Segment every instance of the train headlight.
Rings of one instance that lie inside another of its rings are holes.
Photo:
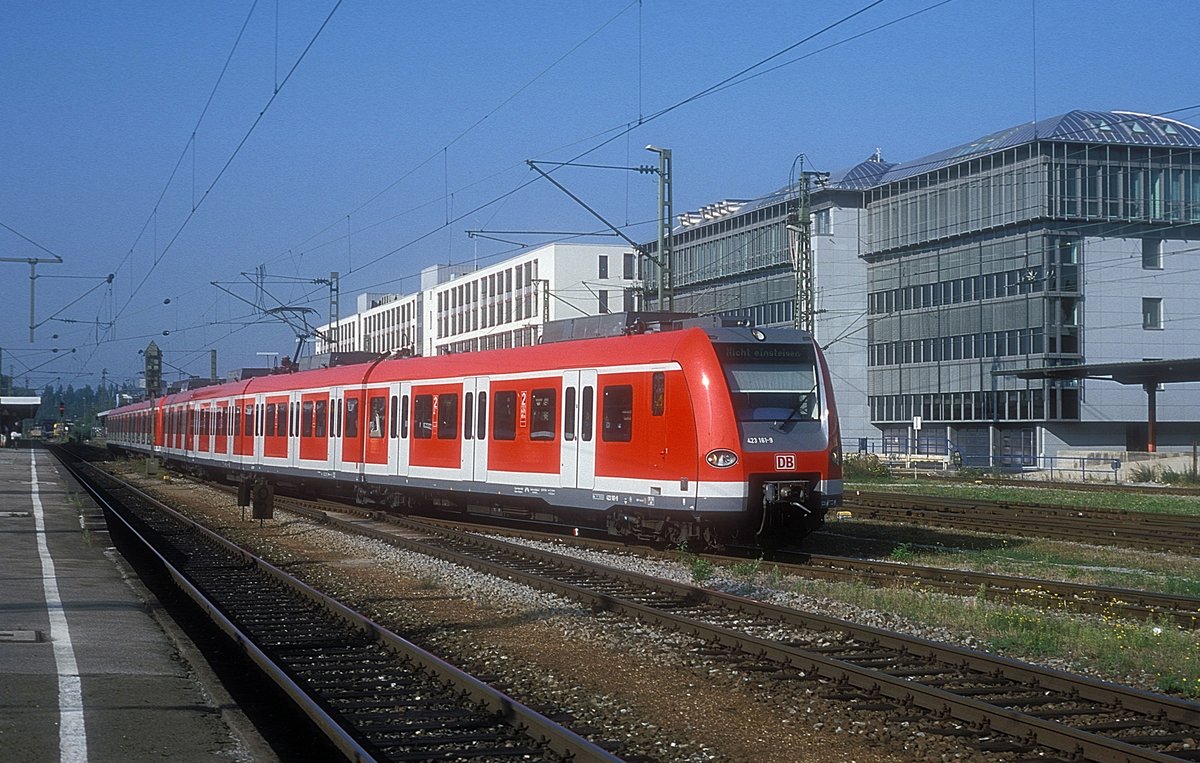
[[[830,451],[829,459],[832,466],[841,466],[843,459],[842,449],[835,445]]]
[[[724,449],[716,449],[709,452],[706,457],[707,464],[717,468],[726,468],[734,466],[738,461],[738,456],[735,452]]]

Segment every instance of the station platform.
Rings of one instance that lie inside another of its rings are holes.
[[[248,722],[224,692],[191,642],[161,612],[156,599],[134,578],[111,545],[103,513],[48,451],[38,446],[0,449],[0,634],[0,759],[7,761],[134,761],[156,759],[179,761],[263,761],[263,748]]]

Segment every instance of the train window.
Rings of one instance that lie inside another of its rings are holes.
[[[514,440],[516,436],[516,393],[512,391],[499,391],[493,397],[493,411],[492,434],[494,440]]]
[[[407,439],[409,434],[409,399],[408,395],[403,395],[401,402],[402,417],[401,420],[401,439]]]
[[[582,394],[581,417],[581,430],[580,428],[581,439],[585,442],[591,442],[593,434],[594,402],[594,390],[592,386],[585,386]]]
[[[276,435],[276,428],[277,404],[267,404],[266,409],[266,429],[265,434],[272,437]]]
[[[487,393],[481,390],[477,397],[476,438],[482,440],[486,438],[487,402]]]
[[[344,436],[347,438],[357,438],[359,435],[359,423],[358,419],[359,409],[359,400],[355,397],[347,397],[344,402],[345,417],[344,422]]]
[[[255,407],[252,403],[245,407],[244,412],[245,416],[244,429],[245,434],[252,437],[254,434],[254,413]]]
[[[398,398],[395,394],[390,397],[389,435],[391,439],[395,439],[397,437],[398,405]]]
[[[369,399],[369,437],[378,439],[385,437],[385,429],[387,402],[387,397],[382,395],[380,396],[371,396]]]
[[[444,393],[438,396],[438,420],[437,433],[438,439],[455,439],[457,435],[458,417],[458,393]]]
[[[433,396],[426,394],[413,396],[413,439],[432,439],[433,406]]]
[[[654,372],[652,375],[652,393],[651,397],[652,409],[652,415],[657,416],[663,416],[665,407],[665,376],[664,372]]]
[[[555,436],[556,394],[553,388],[543,388],[532,390],[532,412],[530,434],[530,440],[553,440]]]
[[[288,408],[288,404],[281,403],[277,405],[276,432],[277,436],[287,436]]]
[[[602,439],[607,442],[627,442],[631,441],[633,405],[633,393],[631,385],[613,385],[604,387],[603,393],[602,434]]]
[[[472,392],[467,392],[464,397],[463,416],[463,436],[464,440],[468,440],[472,439],[473,432],[474,395]]]
[[[338,399],[331,403],[329,415],[330,419],[329,429],[331,436],[342,437],[343,431],[343,399]]]
[[[313,436],[313,417],[314,405],[312,401],[303,401],[301,408],[302,412],[301,419],[301,427],[300,431],[302,437],[309,437]]]
[[[569,441],[575,440],[576,406],[577,391],[575,387],[567,387],[564,393],[564,403],[563,430],[564,440]]]
[[[314,422],[315,426],[314,435],[317,437],[326,437],[328,433],[327,426],[328,406],[328,402],[324,399],[315,401],[314,416]]]

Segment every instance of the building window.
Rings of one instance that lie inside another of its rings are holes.
[[[599,255],[598,260],[599,264],[598,269],[598,277],[601,279],[606,279],[609,277],[608,272],[608,255]]]
[[[632,280],[635,276],[635,258],[634,253],[630,252],[623,253],[623,270],[622,277],[626,280]]]
[[[829,209],[823,209],[815,212],[814,217],[814,233],[817,235],[831,235],[831,217]]]
[[[1153,238],[1144,238],[1142,241],[1142,269],[1163,269],[1162,248],[1162,240]]]
[[[1143,329],[1163,329],[1162,308],[1162,298],[1143,298],[1142,302],[1143,324]]]

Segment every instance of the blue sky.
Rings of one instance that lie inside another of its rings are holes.
[[[266,265],[269,292],[282,303],[314,308],[314,323],[326,320],[327,293],[313,281],[341,271],[343,315],[361,290],[413,291],[421,268],[435,263],[496,260],[514,248],[464,231],[596,230],[597,222],[523,163],[529,159],[629,166],[656,162],[642,147],[651,143],[673,149],[676,213],[726,198],[751,198],[784,186],[798,153],[812,169],[837,170],[867,157],[878,147],[891,162],[914,159],[1009,126],[1079,108],[1167,113],[1194,124],[1199,120],[1194,32],[1200,25],[1200,5],[1192,0],[1129,2],[1051,0],[867,0],[815,2],[450,2],[421,4],[360,0],[206,2],[56,2],[8,0],[0,40],[0,258],[62,257],[64,264],[37,267],[37,341],[29,343],[28,264],[0,262],[6,318],[0,326],[3,371],[35,386],[97,383],[104,368],[110,380],[132,380],[141,366],[139,351],[153,338],[164,350],[168,378],[209,372],[208,348],[217,348],[219,370],[262,363],[258,352],[292,353],[294,335],[211,282],[253,301],[256,294],[245,274]],[[654,238],[654,175],[565,167],[555,177],[638,241]],[[750,73],[779,67],[689,103],[687,99],[815,34],[813,38]],[[500,237],[537,245],[547,237],[508,233]]]

